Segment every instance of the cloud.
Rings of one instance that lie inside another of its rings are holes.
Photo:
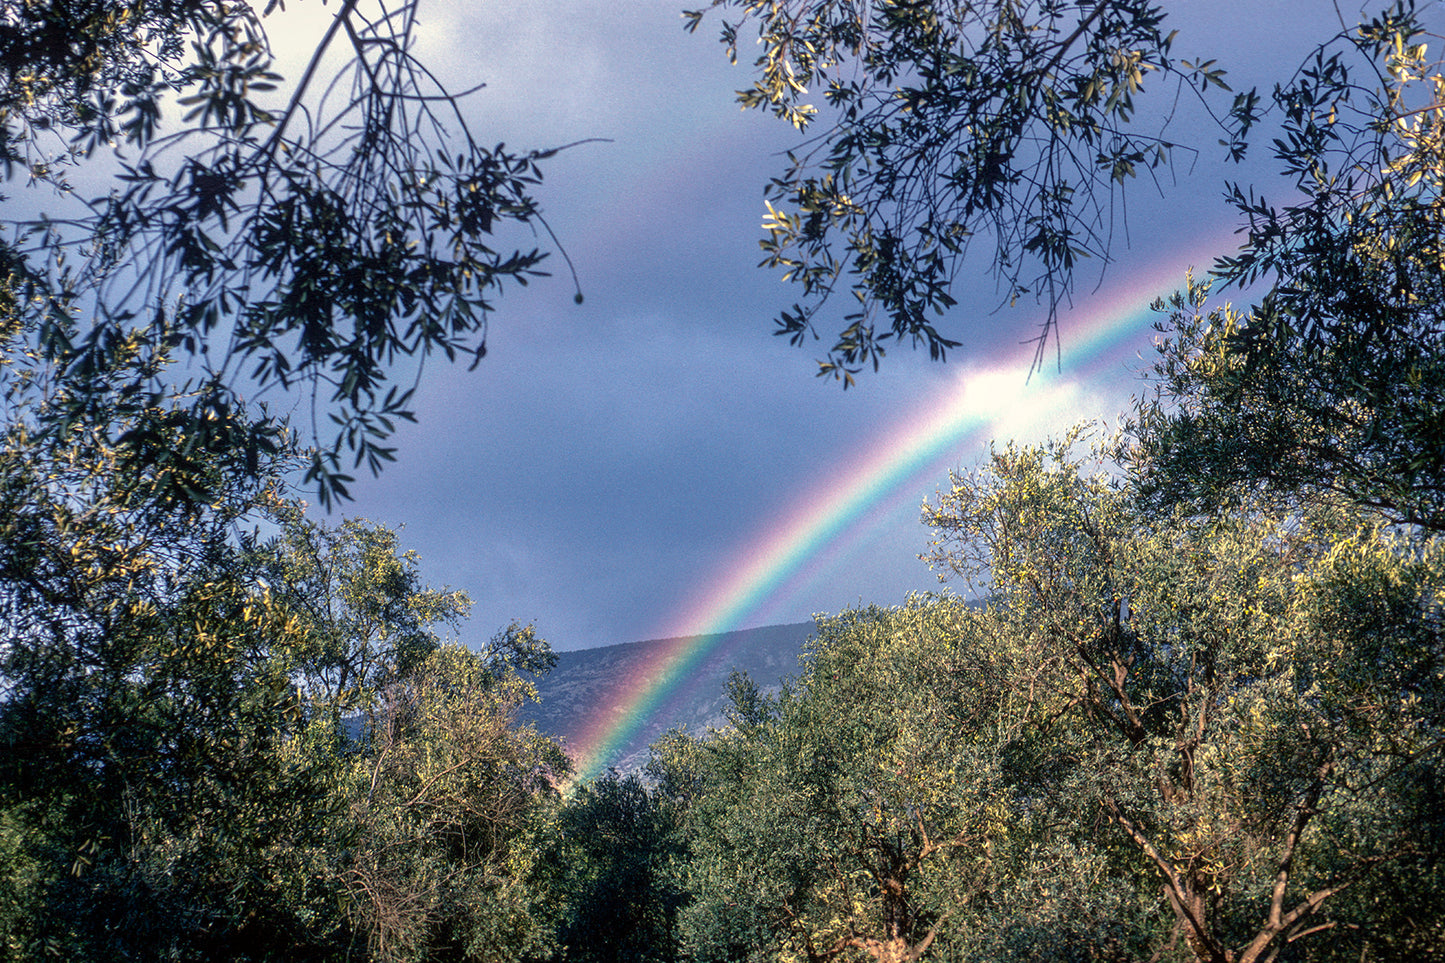
[[[377,479],[358,482],[355,511],[407,526],[402,542],[419,549],[427,578],[467,589],[479,601],[470,634],[480,641],[510,618],[536,619],[543,634],[562,648],[633,641],[685,624],[702,599],[718,597],[760,544],[875,457],[885,459],[908,430],[928,423],[969,383],[992,403],[975,427],[940,436],[935,458],[893,478],[889,494],[858,513],[854,528],[796,566],[786,587],[747,616],[789,622],[860,601],[896,604],[907,590],[936,584],[915,556],[925,545],[917,505],[945,481],[947,467],[973,465],[990,437],[1057,431],[1081,417],[1115,417],[1135,385],[1129,358],[1148,349],[1146,299],[1173,287],[1229,240],[1230,218],[1214,191],[1224,175],[1201,173],[1188,191],[1136,192],[1130,213],[1130,249],[1121,244],[1097,291],[1087,274],[1062,324],[1063,370],[1027,375],[1016,362],[1043,317],[1035,305],[995,314],[997,291],[982,271],[964,282],[960,306],[944,323],[965,345],[944,368],[902,347],[850,392],[810,377],[824,342],[794,349],[770,335],[770,317],[797,294],[757,264],[763,187],[794,135],[762,113],[739,113],[731,91],[747,83],[744,69],[730,67],[706,28],[694,37],[682,32],[674,0],[424,5],[421,55],[440,59],[448,83],[490,85],[467,104],[481,137],[539,147],[598,135],[614,142],[574,148],[546,162],[539,195],[580,276],[586,301],[577,306],[561,259],[548,262],[556,277],[505,292],[491,323],[488,356],[474,373],[433,363],[419,398],[421,423],[397,436],[400,461]],[[1138,326],[1112,339],[1091,340],[1108,326],[1098,320],[1126,302]],[[526,232],[503,240],[534,243]]]

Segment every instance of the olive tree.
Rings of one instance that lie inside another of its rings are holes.
[[[1272,95],[1230,91],[1220,61],[1180,53],[1168,6],[1144,0],[1040,0],[970,3],[821,0],[714,0],[685,16],[689,31],[715,15],[730,59],[756,38],[751,85],[737,93],[743,107],[769,111],[809,135],[767,186],[763,261],[800,289],[801,301],[778,315],[776,332],[796,343],[823,336],[831,344],[818,372],[848,383],[893,341],[926,347],[935,360],[959,345],[946,326],[966,260],[981,254],[998,281],[1001,304],[1032,298],[1048,309],[1034,343],[1039,364],[1086,260],[1102,269],[1109,261],[1125,190],[1140,174],[1153,179],[1201,146],[1168,130],[1181,93],[1191,90],[1213,122],[1206,139],[1239,161],[1264,125],[1276,162],[1303,202],[1270,203],[1250,183],[1221,185],[1241,217],[1246,242],[1239,251],[1219,250],[1214,270],[1231,283],[1262,284],[1261,314],[1251,333],[1264,372],[1281,362],[1315,365],[1320,344],[1333,342],[1344,355],[1381,335],[1402,352],[1438,312],[1439,158],[1440,69],[1427,48],[1436,4],[1397,0],[1354,25],[1341,21],[1299,69],[1283,73]],[[825,305],[842,299],[836,337],[828,335]]]
[[[238,443],[254,448],[277,435],[280,419],[245,399],[268,389],[294,390],[311,400],[308,477],[324,504],[345,495],[353,466],[379,467],[393,455],[384,442],[399,419],[411,419],[414,381],[426,356],[483,357],[489,313],[504,284],[538,276],[546,253],[535,237],[547,230],[533,193],[550,150],[518,151],[491,145],[471,128],[460,94],[447,90],[415,55],[418,4],[391,6],[346,0],[332,8],[328,25],[298,77],[280,76],[267,35],[282,6],[195,0],[159,2],[40,2],[13,7],[0,30],[0,154],[8,180],[22,177],[56,191],[45,216],[9,220],[13,233],[0,247],[0,278],[12,289],[34,360],[49,376],[75,388],[38,428],[56,431],[93,415],[89,377],[137,342],[187,362],[131,379],[132,393],[161,393],[176,403],[169,417],[190,435],[204,436],[215,419],[234,425]],[[158,451],[166,427],[145,422],[111,438],[118,460],[141,465]],[[196,478],[178,474],[171,494],[205,502],[209,489],[187,489]],[[81,196],[98,175],[109,186],[96,198]]]
[[[556,784],[570,769],[560,745],[517,723],[517,710],[536,691],[516,672],[499,673],[485,659],[458,645],[442,645],[427,656],[411,673],[381,689],[379,708],[371,714],[366,751],[357,757],[350,805],[356,833],[344,871],[346,914],[374,959],[383,961],[439,959],[526,960],[551,951],[551,934],[527,887],[528,831],[556,796]]]
[[[746,678],[734,678],[730,727],[697,738],[676,733],[655,746],[652,770],[663,798],[679,809],[684,851],[677,878],[688,900],[679,911],[679,941],[694,959],[907,960],[936,955],[961,944],[1004,874],[1010,813],[1001,782],[994,735],[996,688],[992,682],[1007,654],[975,644],[974,613],[958,599],[919,598],[898,609],[867,608],[820,619],[816,638],[808,643],[802,674],[775,699],[762,696]]]
[[[1157,116],[1144,123],[1136,116],[1147,88],[1229,89],[1215,60],[1179,58],[1164,9],[1147,0],[1040,0],[975,3],[878,3],[837,0],[717,0],[686,15],[689,31],[716,10],[728,55],[734,60],[751,32],[761,47],[752,64],[756,79],[737,96],[745,108],[766,109],[812,136],[768,185],[763,261],[801,289],[802,302],[779,314],[776,332],[797,344],[816,332],[823,307],[835,294],[845,301],[843,324],[818,372],[848,382],[867,363],[876,367],[890,340],[923,345],[936,360],[960,344],[935,325],[956,300],[952,292],[966,258],[977,245],[999,280],[1004,304],[1025,296],[1042,298],[1049,311],[1036,340],[1039,360],[1084,259],[1108,260],[1115,196],[1131,178],[1171,164],[1178,146],[1161,134]],[[1238,158],[1257,115],[1258,96],[1246,91],[1216,109],[1228,152]]]
[[[1026,649],[1008,688],[1017,707],[1007,754],[1038,763],[1027,768],[1030,795],[1088,822],[1090,845],[1109,847],[1127,879],[1153,878],[1160,924],[1155,952],[1164,957],[1246,963],[1289,955],[1299,943],[1316,957],[1406,958],[1441,938],[1438,921],[1418,919],[1416,895],[1382,901],[1386,877],[1404,875],[1415,895],[1438,893],[1442,822],[1438,793],[1445,770],[1445,651],[1440,622],[1445,560],[1440,544],[1372,522],[1347,504],[1319,502],[1302,514],[1278,515],[1257,504],[1206,516],[1144,511],[1117,474],[1088,474],[1066,442],[1047,447],[1007,447],[974,474],[958,474],[925,515],[936,536],[928,558],[946,573],[960,575],[986,588],[993,631]]]
[[[1295,513],[1255,500],[1206,514],[1161,508],[1138,492],[1117,459],[1134,450],[1116,437],[1084,454],[1079,434],[1045,446],[1004,446],[976,471],[958,473],[924,512],[934,537],[926,557],[944,577],[962,579],[978,600],[922,596],[897,609],[867,608],[821,619],[799,675],[774,698],[735,677],[728,727],[696,736],[675,732],[653,748],[657,793],[678,815],[678,941],[691,959],[908,960],[1142,959],[1244,963],[1269,960],[1411,960],[1439,945],[1445,835],[1445,640],[1440,623],[1445,561],[1438,539],[1383,524],[1346,500],[1317,500]]]
[[[1246,244],[1216,267],[1224,282],[1253,282],[1266,292],[1256,304],[1241,307],[1209,300],[1210,283],[1190,283],[1166,304],[1153,382],[1158,392],[1137,413],[1135,465],[1140,486],[1159,502],[1205,506],[1226,501],[1242,489],[1287,503],[1335,494],[1394,522],[1435,532],[1445,530],[1445,345],[1442,333],[1442,189],[1445,185],[1445,78],[1428,48],[1432,37],[1404,6],[1361,25],[1342,49],[1327,49],[1293,82],[1274,95],[1287,120],[1276,154],[1294,181],[1295,199],[1279,207],[1238,186],[1231,192],[1247,224]]]

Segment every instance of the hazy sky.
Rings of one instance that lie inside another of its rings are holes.
[[[813,376],[819,346],[798,349],[771,335],[771,320],[797,293],[757,265],[763,186],[798,137],[771,116],[738,110],[731,93],[750,82],[746,67],[728,65],[711,19],[693,36],[682,31],[677,0],[457,3],[423,0],[423,55],[457,88],[487,83],[467,106],[481,140],[541,148],[598,137],[547,162],[539,198],[576,266],[587,300],[578,307],[559,259],[554,278],[505,293],[491,322],[487,357],[473,372],[433,364],[419,397],[420,422],[398,435],[399,460],[378,479],[360,479],[345,513],[404,527],[403,544],[418,551],[428,581],[466,590],[477,602],[464,639],[478,642],[512,619],[531,621],[560,650],[717,628],[794,621],[862,602],[895,603],[938,584],[917,557],[926,545],[918,504],[945,482],[948,466],[974,466],[992,435],[1039,437],[1085,417],[1117,422],[1151,342],[1142,303],[1179,285],[1187,266],[1202,268],[1231,239],[1213,130],[1175,130],[1173,136],[1203,149],[1193,173],[1159,192],[1137,183],[1116,265],[1081,278],[1081,295],[1061,325],[1064,368],[1025,380],[1020,341],[1032,336],[1042,314],[1031,305],[992,315],[993,287],[980,275],[943,328],[966,345],[941,366],[900,348],[849,392]],[[1323,2],[1178,3],[1178,55],[1215,55],[1242,82],[1271,82],[1337,23],[1333,3]],[[905,469],[901,445],[927,443],[938,443]],[[1103,347],[1088,338],[1103,329],[1114,335]]]

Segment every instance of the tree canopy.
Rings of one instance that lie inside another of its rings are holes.
[[[1297,199],[1280,208],[1236,185],[1231,194],[1247,225],[1247,241],[1238,253],[1221,260],[1216,270],[1223,282],[1264,282],[1265,295],[1245,310],[1208,302],[1209,283],[1192,284],[1168,302],[1154,379],[1161,397],[1139,411],[1140,439],[1154,473],[1142,483],[1165,500],[1214,501],[1243,485],[1287,499],[1338,493],[1397,522],[1437,532],[1445,530],[1445,353],[1442,188],[1445,77],[1406,7],[1398,7],[1361,25],[1346,50],[1322,49],[1295,81],[1274,95],[1287,120],[1275,154],[1295,180]],[[1352,50],[1370,58],[1366,84],[1357,80],[1344,55]]]
[[[1197,95],[1218,130],[1206,133],[1232,161],[1244,158],[1257,131],[1280,129],[1271,146],[1282,172],[1297,179],[1309,202],[1275,209],[1244,184],[1229,191],[1252,227],[1242,252],[1220,251],[1216,271],[1229,282],[1265,282],[1275,316],[1300,315],[1297,324],[1316,343],[1342,333],[1324,320],[1322,297],[1309,301],[1300,271],[1331,271],[1366,253],[1349,238],[1431,265],[1427,237],[1438,229],[1438,156],[1438,68],[1426,54],[1427,20],[1412,0],[1400,0],[1357,26],[1341,21],[1336,36],[1323,36],[1316,56],[1269,94],[1229,90],[1226,51],[1190,59],[1175,52],[1188,39],[1171,30],[1168,7],[1143,0],[1033,0],[1023,3],[854,3],[837,0],[717,0],[685,16],[690,31],[715,14],[729,58],[755,33],[754,83],[737,94],[743,107],[767,110],[811,136],[767,185],[762,262],[799,287],[802,300],[778,315],[776,332],[797,343],[820,337],[832,341],[818,373],[848,382],[895,341],[926,347],[934,359],[961,345],[947,325],[966,258],[976,247],[999,281],[1001,303],[1029,298],[1047,309],[1035,342],[1039,364],[1087,258],[1101,267],[1112,258],[1117,204],[1131,181],[1205,148],[1167,129],[1181,92]],[[1374,320],[1405,342],[1415,330],[1407,316],[1377,312]],[[1337,212],[1368,209],[1371,216],[1336,219]],[[1397,289],[1411,271],[1401,261]],[[1406,286],[1424,296],[1420,277]]]
[[[21,175],[56,190],[62,213],[9,221],[15,232],[0,249],[11,300],[32,350],[53,378],[75,386],[53,416],[61,426],[86,414],[88,376],[113,364],[122,344],[145,347],[155,367],[131,375],[132,392],[166,394],[174,403],[168,417],[198,436],[217,420],[233,424],[252,448],[275,435],[280,421],[248,400],[271,389],[299,391],[311,404],[308,473],[324,504],[346,493],[353,467],[377,469],[393,455],[384,442],[399,419],[411,419],[414,382],[426,357],[483,357],[488,315],[504,284],[538,276],[545,253],[534,233],[547,230],[533,193],[549,150],[519,151],[484,144],[469,126],[461,95],[448,91],[413,53],[417,6],[409,2],[394,10],[343,0],[299,78],[279,76],[266,33],[268,18],[281,7],[180,0],[172,2],[21,4],[0,29],[0,152],[9,180]],[[144,425],[116,440],[117,457],[144,463],[159,426]],[[80,195],[92,169],[114,178],[101,197]],[[528,234],[504,239],[510,225]],[[177,356],[184,366],[156,369]]]
[[[960,474],[927,510],[933,564],[987,591],[976,605],[947,594],[821,618],[797,679],[771,699],[739,680],[729,728],[698,735],[675,734],[653,748],[659,794],[679,811],[686,847],[677,878],[688,898],[677,914],[683,956],[698,960],[1141,959],[1244,963],[1267,960],[1410,960],[1440,945],[1442,892],[1445,660],[1439,615],[1445,561],[1440,545],[1371,521],[1345,502],[1319,502],[1305,515],[1275,514],[1259,503],[1205,516],[1150,508],[1104,451],[1093,472],[1069,438],[1047,447],[1003,447],[979,470]]]
[[[354,521],[326,530],[267,489],[259,500],[281,531],[272,539],[227,537],[225,516],[174,530],[144,528],[125,512],[108,513],[109,530],[62,512],[50,526],[6,525],[0,566],[0,681],[0,950],[6,958],[342,959],[362,945],[375,960],[431,959],[459,946],[473,959],[520,958],[548,945],[547,918],[526,894],[526,861],[516,848],[557,795],[554,785],[569,769],[561,748],[516,720],[521,703],[535,696],[529,674],[550,664],[550,649],[530,627],[511,625],[480,653],[445,638],[471,605],[461,593],[427,589],[391,531]]]
[[[876,367],[891,339],[924,346],[936,360],[960,345],[936,319],[957,302],[952,293],[969,251],[978,246],[1000,283],[1002,302],[1039,297],[1049,309],[1037,338],[1040,359],[1083,260],[1109,258],[1114,196],[1133,176],[1170,164],[1178,145],[1161,135],[1157,116],[1136,117],[1146,88],[1181,85],[1200,93],[1230,90],[1216,61],[1180,59],[1164,8],[1144,0],[947,3],[854,3],[835,0],[714,0],[707,8],[686,13],[689,31],[716,10],[729,57],[736,59],[741,37],[754,31],[762,48],[752,64],[757,79],[737,96],[744,107],[768,110],[802,131],[822,127],[768,184],[763,261],[799,287],[804,301],[779,314],[776,332],[800,344],[820,326],[824,306],[835,294],[845,302],[843,324],[818,372],[848,382],[868,363]],[[1219,108],[1218,120],[1230,155],[1240,157],[1258,113],[1258,96],[1246,91]]]

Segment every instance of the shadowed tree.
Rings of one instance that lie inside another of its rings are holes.
[[[729,58],[735,59],[752,31],[761,49],[751,64],[757,79],[737,96],[744,107],[770,111],[803,132],[820,128],[768,184],[763,261],[801,289],[803,301],[778,315],[776,332],[799,345],[820,326],[823,306],[835,295],[845,301],[843,324],[818,372],[849,383],[866,364],[877,366],[890,340],[924,346],[935,360],[960,344],[934,325],[957,302],[951,291],[970,253],[991,263],[1005,304],[1026,296],[1043,300],[1049,311],[1036,340],[1039,362],[1083,260],[1108,261],[1118,195],[1131,178],[1171,164],[1178,147],[1159,133],[1167,109],[1135,117],[1146,88],[1228,89],[1216,61],[1179,59],[1164,9],[1146,0],[1039,0],[958,4],[938,2],[876,3],[845,0],[716,0],[685,15],[689,31],[716,10]],[[1259,100],[1250,92],[1236,95],[1217,120],[1231,157],[1241,157]]]
[[[274,388],[294,391],[311,406],[309,480],[325,504],[345,494],[349,468],[365,464],[374,471],[393,456],[384,443],[398,419],[410,420],[413,385],[427,356],[482,358],[492,302],[507,281],[522,283],[543,272],[534,233],[547,231],[532,195],[546,152],[483,146],[461,104],[415,56],[418,5],[387,7],[351,0],[338,4],[300,76],[288,81],[277,73],[266,30],[280,9],[202,0],[168,0],[160,3],[26,3],[9,10],[0,34],[0,153],[11,181],[22,175],[57,192],[44,218],[19,221],[0,254],[38,366],[75,389],[40,429],[58,431],[89,413],[89,378],[134,339],[188,363],[130,381],[131,391],[159,393],[176,402],[169,417],[200,437],[211,420],[229,421],[251,445],[275,435],[277,419],[244,399]],[[140,462],[162,453],[163,425],[140,424],[113,439],[119,460]],[[98,198],[80,195],[93,180],[98,173],[110,187]],[[208,490],[179,487],[173,495],[205,501]]]

